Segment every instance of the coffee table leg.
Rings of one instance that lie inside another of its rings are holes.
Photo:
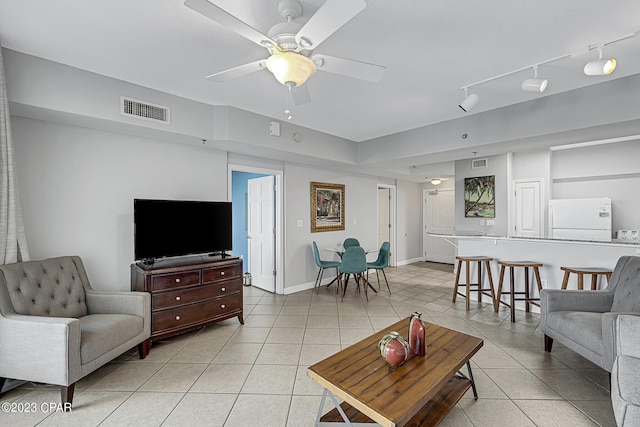
[[[476,387],[472,372],[470,362],[467,362],[467,367],[469,378],[470,379],[473,392],[474,396],[474,400],[477,400],[478,398]]]
[[[470,362],[466,362],[468,372],[468,376],[464,374],[460,371],[458,371],[458,375],[462,377],[462,378],[469,379],[471,383],[472,390],[474,395],[474,400],[478,400],[478,396],[471,368]]]
[[[322,397],[316,418],[315,427],[332,427],[336,425],[345,425],[351,427],[374,427],[381,425],[377,423],[352,423],[348,418],[335,396],[330,391],[325,388]],[[336,409],[337,409],[344,421],[344,423],[336,422],[322,422],[321,419],[327,395],[331,399]]]

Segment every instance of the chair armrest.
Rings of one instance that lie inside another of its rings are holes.
[[[604,367],[607,371],[611,372],[615,359],[620,350],[619,340],[620,334],[618,328],[620,316],[626,317],[637,318],[640,322],[640,313],[626,312],[608,312],[603,314],[602,321],[602,353]],[[628,339],[631,337],[631,341],[637,341],[637,336],[632,338],[631,331],[625,330],[625,337],[622,338],[622,341],[628,341],[625,343],[627,348],[635,344]],[[629,321],[623,320],[624,324],[629,328]],[[640,355],[640,344],[635,343],[639,353]],[[640,327],[640,323],[632,325],[635,327]]]
[[[125,314],[134,315],[145,318],[150,318],[151,302],[151,297],[149,293],[145,292],[131,292],[127,291],[121,292],[113,292],[105,291],[87,290],[85,294],[86,296],[86,302],[89,314]]]
[[[541,311],[551,312],[562,311],[601,312],[609,312],[613,302],[614,292],[602,291],[567,290],[555,289],[544,289],[540,291],[541,303]]]
[[[640,313],[618,313],[620,314],[617,318],[617,329],[616,342],[617,354],[630,356],[640,359],[640,341],[638,338],[640,330]]]
[[[75,318],[45,317],[15,314],[0,315],[0,377],[4,377],[62,385],[68,385],[79,379],[80,367],[80,321]]]

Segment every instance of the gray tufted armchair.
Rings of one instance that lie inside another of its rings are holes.
[[[550,352],[554,340],[556,340],[607,371],[611,373],[616,354],[616,318],[623,314],[640,315],[640,256],[623,256],[618,261],[606,289],[597,291],[575,290],[545,289],[541,290],[541,328],[545,338],[545,351]]]
[[[70,409],[73,397],[74,386],[77,381],[138,344],[139,358],[144,358],[149,350],[148,341],[150,334],[150,295],[143,292],[113,292],[95,291],[91,287],[81,259],[75,255],[36,261],[22,262],[0,266],[0,390],[5,378],[9,378],[60,385],[62,402],[66,410]]]

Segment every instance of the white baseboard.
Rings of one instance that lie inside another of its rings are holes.
[[[417,262],[423,261],[423,259],[419,257],[407,260],[397,261],[396,266],[401,266],[411,264]]]
[[[309,282],[297,285],[290,287],[284,287],[284,295],[287,295],[303,291],[314,288],[315,282]],[[321,285],[325,285],[329,284],[333,279],[334,281],[335,276],[322,279]]]

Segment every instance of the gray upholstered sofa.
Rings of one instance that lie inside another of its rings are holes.
[[[142,359],[147,355],[150,332],[150,295],[142,292],[105,292],[92,290],[81,259],[75,255],[36,261],[22,262],[0,266],[0,389],[5,378],[60,385],[62,401],[66,410],[71,407],[75,382],[136,345]]]
[[[632,256],[623,256],[618,261],[606,289],[598,291],[546,289],[541,290],[541,329],[545,336],[545,351],[550,352],[554,339],[611,373],[616,354],[616,319],[621,314],[629,314],[640,315],[640,257]]]
[[[615,418],[618,426],[625,427],[640,426],[640,317],[623,315],[617,318],[617,356],[613,366],[611,378],[611,396]]]

